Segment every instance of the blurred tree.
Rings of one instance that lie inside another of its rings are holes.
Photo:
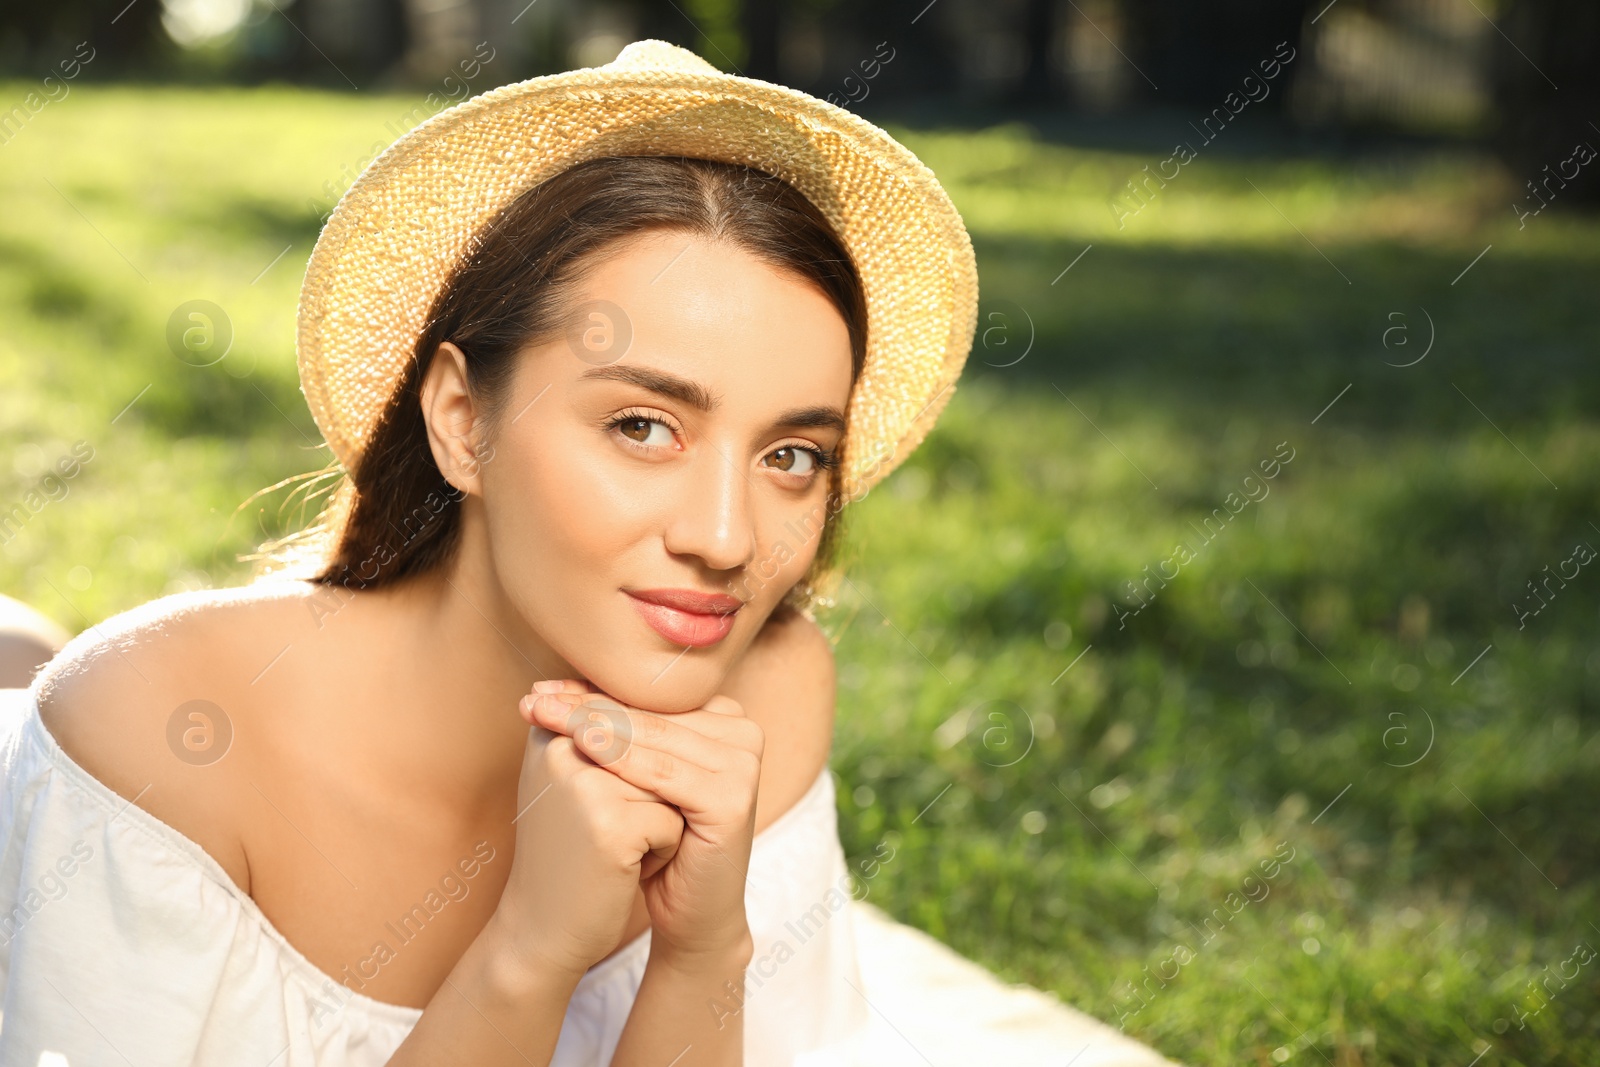
[[[685,7],[695,26],[696,38],[689,42],[688,47],[706,58],[726,73],[743,73],[748,61],[747,39],[742,30],[744,22],[741,9],[761,0],[685,0]]]
[[[831,45],[827,68],[839,77],[860,72],[862,64],[871,62],[880,41],[894,49],[894,58],[883,66],[893,73],[881,74],[871,84],[875,97],[943,96],[961,87],[961,40],[951,30],[954,8],[946,9],[942,0],[880,0],[874,3],[857,5],[841,4],[829,10],[826,17]]]
[[[740,13],[740,26],[747,51],[747,59],[743,70],[744,76],[777,82],[779,75],[781,9],[790,6],[775,0],[743,0]]]
[[[102,58],[109,61],[95,73],[100,74],[143,67],[147,69],[152,58],[172,51],[173,45],[161,25],[161,0],[133,0],[130,6],[95,4],[70,5],[94,12],[88,32],[90,43],[100,50],[97,40],[104,40],[104,52],[96,57],[97,64]],[[116,8],[115,12],[107,16],[108,8]],[[26,6],[55,7],[43,4]]]
[[[1058,0],[1027,0],[1025,8],[1023,34],[1026,45],[1026,64],[1016,97],[1018,103],[1050,103],[1058,97],[1058,90],[1053,74],[1055,60],[1054,51],[1059,29]]]
[[[156,57],[170,58],[174,48],[161,25],[162,0],[123,0],[111,3],[96,3],[89,0],[57,0],[51,3],[9,3],[0,16],[0,61],[8,71],[33,77],[72,55],[76,44],[86,41],[95,50],[91,69],[94,76],[123,75],[149,68]]]
[[[1121,0],[1128,30],[1124,50],[1157,88],[1139,80],[1132,88],[1145,102],[1181,106],[1214,107],[1248,75],[1284,41],[1299,53],[1309,5],[1305,0],[1214,0],[1204,4],[1186,0]],[[1273,92],[1261,106],[1280,109],[1287,94]]]
[[[1491,66],[1496,106],[1495,128],[1489,139],[1493,149],[1511,171],[1520,195],[1532,198],[1524,183],[1532,181],[1551,202],[1567,207],[1600,207],[1600,159],[1583,166],[1568,180],[1560,178],[1560,170],[1572,174],[1571,160],[1578,142],[1586,142],[1592,152],[1600,149],[1600,70],[1595,52],[1600,45],[1600,5],[1591,0],[1509,0],[1500,16]]]

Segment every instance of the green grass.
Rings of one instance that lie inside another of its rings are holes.
[[[842,835],[869,899],[1011,978],[1039,984],[1183,1061],[1208,1064],[1525,1065],[1600,1063],[1600,960],[1562,965],[1580,944],[1600,946],[1600,642],[1600,573],[1587,566],[1521,629],[1512,605],[1583,540],[1600,547],[1600,365],[1596,365],[1600,224],[1548,211],[1519,231],[1508,206],[1521,182],[1462,152],[1357,160],[1201,156],[1120,230],[1106,201],[1126,179],[1156,159],[1054,146],[1008,126],[977,134],[897,132],[941,175],[974,234],[985,316],[969,370],[932,439],[848,515],[851,570],[824,622],[840,638]],[[415,102],[287,91],[199,93],[83,87],[38,114],[0,155],[0,424],[11,461],[0,469],[0,504],[10,506],[81,438],[96,454],[0,553],[0,586],[76,629],[177,587],[242,581],[239,555],[288,525],[282,491],[235,511],[253,491],[325,461],[294,374],[292,321],[300,273],[319,226],[309,203]],[[191,298],[215,301],[232,320],[234,348],[214,367],[177,362],[163,339],[171,310]],[[1283,441],[1294,457],[1206,544],[1194,529]],[[1183,540],[1197,551],[1137,614],[1127,587]]]

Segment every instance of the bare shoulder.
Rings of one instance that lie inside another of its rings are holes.
[[[766,739],[757,815],[758,832],[791,807],[806,793],[826,765],[832,741],[835,711],[835,667],[832,643],[815,622],[791,608],[777,609],[730,675],[722,691],[742,705],[747,715],[762,726]]]
[[[221,762],[249,711],[241,701],[222,695],[240,692],[241,675],[249,669],[246,634],[267,645],[275,622],[289,620],[283,601],[297,590],[278,582],[231,589],[194,591],[161,597],[95,624],[73,638],[41,672],[35,682],[41,721],[66,754],[98,780],[199,844],[219,862],[238,885],[248,891],[248,869],[238,835],[239,761]]]

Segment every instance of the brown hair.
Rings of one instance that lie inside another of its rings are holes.
[[[859,376],[865,356],[867,322],[864,290],[849,253],[828,221],[811,201],[777,176],[743,165],[684,157],[612,156],[579,163],[522,193],[481,230],[434,301],[405,371],[353,471],[344,473],[315,525],[262,546],[258,574],[310,565],[314,582],[364,590],[435,568],[451,555],[460,536],[459,492],[445,480],[431,454],[421,407],[421,383],[438,345],[449,340],[466,356],[468,384],[493,441],[521,350],[560,337],[570,321],[572,292],[600,252],[614,241],[656,228],[733,241],[762,260],[815,284],[832,302],[847,325],[852,351],[852,383]],[[830,468],[827,511],[821,522],[817,555],[808,573],[785,595],[787,604],[808,611],[823,579],[833,569],[841,501],[840,463]],[[338,476],[336,463],[310,478]]]

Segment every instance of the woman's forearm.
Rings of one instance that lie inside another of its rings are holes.
[[[421,1018],[388,1062],[389,1067],[434,1067],[442,1063],[468,1063],[485,1066],[548,1067],[568,1005],[581,974],[519,952],[513,939],[493,917],[466,951],[425,1008]]]
[[[744,973],[752,955],[748,943],[732,953],[708,959],[678,959],[667,953],[651,952],[638,993],[610,1067],[661,1067],[666,1060],[678,1067],[743,1067]]]

